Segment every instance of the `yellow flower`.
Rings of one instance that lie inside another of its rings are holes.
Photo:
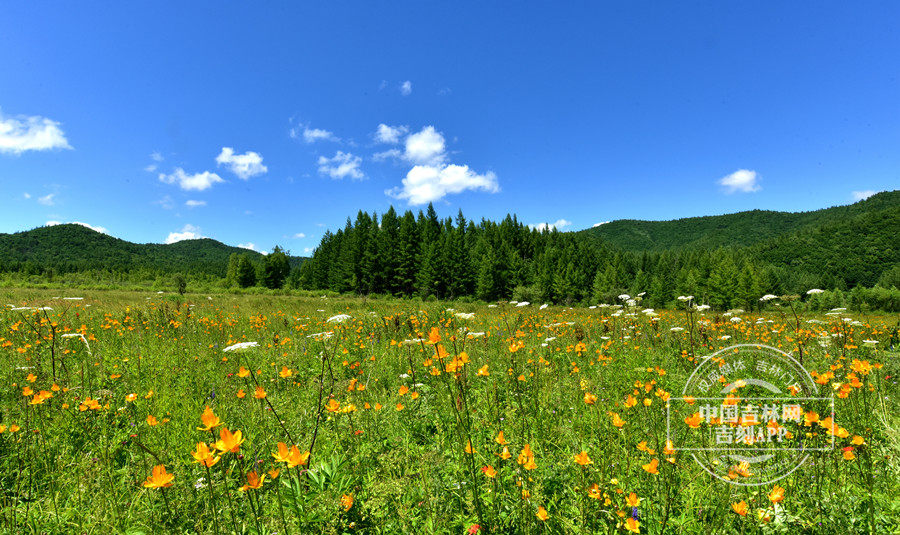
[[[215,446],[216,449],[222,452],[231,452],[236,453],[239,451],[240,447],[244,440],[242,437],[242,432],[239,430],[232,433],[224,426],[220,433],[220,440],[216,441]]]
[[[575,463],[579,464],[583,466],[586,466],[593,463],[591,459],[590,459],[585,451],[583,451],[574,456]]]
[[[640,523],[635,518],[630,517],[625,520],[625,530],[634,533],[639,533]]]
[[[584,403],[591,405],[595,404],[597,397],[589,392],[584,393]]]
[[[638,507],[642,499],[637,496],[635,492],[631,492],[629,496],[626,499],[626,505],[633,507]]]
[[[256,471],[251,471],[246,474],[247,483],[239,488],[239,490],[244,491],[251,489],[257,489],[261,488],[265,478],[265,473],[261,476],[256,473]]]
[[[546,521],[549,516],[546,510],[543,506],[540,506],[536,515],[537,518],[542,521]]]
[[[152,470],[152,475],[147,478],[143,485],[144,487],[151,488],[171,487],[175,475],[166,473],[164,465],[157,465]]]
[[[503,450],[502,451],[499,455],[501,459],[505,460],[510,458],[511,457],[511,453],[509,451],[507,446],[504,446]]]
[[[778,503],[783,501],[785,489],[776,484],[775,483],[773,490],[768,494],[768,498],[774,503]]]
[[[477,376],[489,376],[488,366],[487,364],[478,369]]]
[[[501,430],[498,435],[495,439],[495,443],[496,442],[501,445],[505,445],[509,442],[505,439],[503,430]]]
[[[196,429],[203,431],[212,431],[216,427],[223,424],[220,420],[213,412],[211,408],[208,405],[201,416],[201,420],[205,427],[199,427]]]
[[[125,397],[126,402],[133,402],[137,397],[138,396],[134,393],[130,393]]]
[[[220,459],[220,456],[214,456],[212,452],[208,448],[207,444],[203,442],[198,442],[195,451],[191,452],[192,457],[196,460],[194,461],[207,467],[211,467],[217,463]]]

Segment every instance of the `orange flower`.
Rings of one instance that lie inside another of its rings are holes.
[[[587,455],[586,451],[582,451],[574,457],[575,463],[579,464],[583,466],[586,466],[593,463],[591,459]]]
[[[488,366],[487,364],[478,369],[477,376],[489,376]]]
[[[549,516],[546,510],[543,506],[540,506],[537,511],[536,516],[539,520],[544,521],[546,521]]]
[[[500,458],[504,460],[508,459],[511,457],[511,453],[509,451],[507,446],[504,446],[503,450],[502,451],[499,455]]]
[[[344,509],[344,511],[348,511],[353,507],[354,499],[352,493],[350,494],[342,494],[340,501],[341,505]]]
[[[266,393],[262,386],[261,385],[257,385],[255,390],[254,397],[257,399],[263,399],[266,397]]]
[[[700,424],[702,420],[699,412],[697,412],[692,415],[684,419],[685,423],[690,427],[695,429],[699,428]]]
[[[631,492],[629,496],[626,499],[626,505],[633,507],[637,507],[640,505],[641,499],[637,496],[635,492]]]
[[[265,478],[265,473],[261,476],[256,473],[256,471],[251,471],[246,474],[247,483],[239,488],[239,490],[244,491],[251,489],[257,489],[261,488]]]
[[[232,433],[224,426],[220,433],[220,439],[214,445],[216,449],[222,452],[231,452],[236,453],[239,451],[240,447],[244,440],[242,437],[242,432],[239,430]]]
[[[625,530],[634,533],[639,533],[640,525],[639,521],[631,517],[628,517],[625,522]]]
[[[471,440],[468,440],[465,448],[465,452],[468,454],[470,454],[474,453],[474,449],[472,445]]]
[[[589,392],[585,392],[584,397],[584,403],[591,405],[595,404],[597,397]]]
[[[395,407],[397,411],[401,411],[405,408],[403,404],[398,402]]]
[[[269,476],[273,479],[277,478],[280,473],[279,469],[272,468],[274,469],[271,469],[267,472]]]
[[[588,496],[594,499],[598,499],[602,498],[602,493],[600,489],[598,484],[595,483],[591,485],[588,491]]]
[[[651,474],[658,474],[658,467],[659,461],[655,457],[651,462],[642,466],[644,470]]]
[[[485,475],[489,478],[495,478],[497,474],[497,472],[493,467],[489,465],[490,466],[483,467],[482,470]]]
[[[236,395],[239,399],[243,399],[246,395],[246,393],[242,390],[244,389],[239,389]]]
[[[148,425],[153,426],[159,425],[158,424],[158,420],[152,415],[148,415],[146,420]]]
[[[407,386],[406,385],[402,385],[399,389],[399,396],[402,396],[406,394],[409,390]]]
[[[203,442],[199,442],[196,447],[196,451],[190,453],[195,460],[195,462],[199,463],[207,467],[211,467],[217,463],[220,459],[220,456],[214,456],[212,452],[208,448],[207,444]]]
[[[846,460],[852,460],[856,457],[854,452],[854,448],[852,446],[848,446],[844,448],[843,449],[843,458]]]
[[[610,413],[610,414],[612,418],[612,424],[616,427],[620,428],[624,426],[626,422],[623,420],[621,418],[617,413]]]
[[[778,503],[783,501],[785,489],[776,484],[773,489],[768,495],[768,498],[774,503]]]
[[[281,378],[287,378],[292,377],[293,373],[290,369],[285,366],[282,366],[282,368],[279,374]]]
[[[335,413],[339,411],[340,407],[340,403],[336,400],[332,398],[333,399],[330,399],[325,408],[330,412]]]
[[[629,408],[634,406],[638,403],[636,399],[633,395],[629,394],[625,402],[625,406]]]
[[[733,511],[741,516],[746,516],[748,510],[748,506],[746,502],[742,500],[742,501],[731,504]]]
[[[199,427],[196,429],[203,431],[212,431],[216,427],[223,424],[220,420],[213,412],[211,408],[208,405],[201,416],[201,420],[206,427]]]
[[[34,394],[34,392],[31,387],[27,386],[25,386],[22,391],[22,394],[25,398]]]
[[[250,374],[249,370],[243,366],[242,365],[237,373],[238,377],[244,378],[249,376]]]
[[[495,439],[496,442],[501,445],[505,445],[509,442],[505,439],[503,430],[501,430],[498,435]]]
[[[144,487],[151,488],[171,487],[175,475],[166,473],[164,465],[157,465],[152,470],[152,475],[147,478],[143,485]]]
[[[433,326],[429,334],[429,344],[435,344],[441,341],[441,336],[439,328]]]

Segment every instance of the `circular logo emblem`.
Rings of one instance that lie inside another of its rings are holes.
[[[817,386],[808,372],[790,355],[772,347],[754,344],[743,344],[725,348],[704,359],[688,379],[680,399],[673,396],[667,406],[667,436],[675,450],[690,453],[696,462],[710,474],[729,483],[748,486],[765,485],[783,478],[801,466],[812,451],[833,449],[836,430],[833,411],[833,397],[819,397]]]

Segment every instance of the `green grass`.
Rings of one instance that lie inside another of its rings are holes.
[[[693,328],[685,311],[661,311],[655,320],[644,314],[614,316],[611,310],[525,307],[257,295],[189,295],[182,299],[152,292],[31,290],[2,289],[4,303],[52,310],[0,308],[0,514],[0,531],[15,533],[465,533],[477,523],[483,533],[622,533],[634,511],[625,501],[632,492],[642,500],[636,511],[642,533],[896,533],[900,524],[897,355],[886,348],[896,317],[853,317],[854,324],[829,316],[745,315],[739,323],[719,313],[693,314]],[[883,365],[856,375],[862,383],[835,401],[835,422],[847,432],[832,451],[814,453],[802,467],[780,481],[786,497],[775,505],[767,498],[774,485],[745,488],[711,477],[684,452],[666,455],[666,396],[679,396],[699,357],[735,343],[760,343],[792,351],[803,346],[805,368],[824,376],[827,390],[849,383],[853,360]],[[199,442],[214,443],[223,427],[243,433],[238,453],[226,452],[208,472],[190,456]],[[280,441],[310,455],[308,464],[289,468],[272,458]],[[160,463],[175,478],[169,488],[147,488],[143,484]],[[280,468],[277,479],[267,475],[260,488],[241,491],[251,470],[259,474]],[[211,432],[198,430],[207,405],[224,424]],[[258,347],[232,352],[223,349],[238,342],[258,342]],[[503,460],[497,437],[502,429],[510,457]],[[735,514],[731,504],[748,503],[748,515]],[[573,460],[584,451],[593,463],[582,467]],[[338,313],[352,316],[341,324],[325,321]],[[658,475],[642,468],[657,458]],[[527,444],[533,455],[533,466],[521,454]],[[854,460],[844,459],[843,448],[853,446]],[[40,390],[53,395],[32,405]],[[97,400],[98,409],[87,408],[86,397]],[[475,313],[472,319],[457,318],[456,312]],[[612,412],[627,423],[614,427]],[[594,404],[585,403],[585,393],[597,396]],[[861,341],[879,340],[873,349]],[[258,385],[266,398],[254,397]]]

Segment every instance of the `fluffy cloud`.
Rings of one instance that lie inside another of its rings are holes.
[[[406,96],[410,95],[412,92],[412,86],[411,81],[408,80],[403,82],[400,86],[400,91],[401,95]]]
[[[755,171],[741,169],[718,180],[718,183],[725,188],[725,192],[729,194],[737,192],[747,193],[757,191],[762,188],[758,183],[760,179]]]
[[[72,149],[60,127],[60,123],[40,116],[34,116],[4,117],[0,111],[0,153],[7,153],[17,155],[27,151],[35,151],[55,149]]]
[[[414,165],[440,165],[446,160],[447,156],[445,150],[445,141],[443,135],[435,130],[434,126],[429,126],[416,133],[410,135],[406,138],[403,158]]]
[[[181,189],[191,191],[189,190],[202,191],[208,189],[217,183],[226,182],[220,177],[216,173],[206,172],[189,175],[181,168],[176,168],[173,174],[159,174],[159,180],[165,183],[170,184],[177,183]]]
[[[400,142],[402,136],[406,134],[409,130],[408,126],[391,126],[381,123],[383,124],[379,124],[378,128],[374,136],[376,141],[380,143],[392,144],[396,144]]]
[[[268,168],[261,163],[263,159],[257,152],[247,152],[244,154],[235,155],[233,149],[229,147],[223,147],[221,153],[216,157],[217,166],[225,165],[235,174],[241,179],[246,180],[253,176],[266,173]]]
[[[334,179],[342,179],[349,176],[351,178],[357,180],[362,180],[366,178],[365,174],[360,171],[359,167],[362,161],[361,157],[355,156],[350,153],[345,153],[341,151],[337,151],[336,155],[332,158],[327,158],[321,155],[318,161],[318,170],[320,174],[327,175]]]
[[[190,224],[186,224],[182,229],[181,232],[173,232],[169,234],[164,243],[166,244],[170,244],[185,240],[192,240],[206,238],[201,233],[201,229]]]
[[[48,195],[41,197],[38,198],[37,201],[40,204],[47,206],[53,206],[54,204],[53,198],[56,194],[48,194]]]
[[[852,191],[852,195],[855,201],[860,201],[866,199],[879,192],[884,190],[864,190],[860,191]]]
[[[237,247],[246,249],[259,252],[258,251],[257,246],[253,243],[251,242],[247,242],[249,243],[242,244],[238,244]]]
[[[44,226],[54,226],[62,224],[74,224],[83,226],[91,229],[99,233],[108,234],[107,228],[101,226],[97,226],[91,225],[87,223],[75,221],[64,223],[59,221],[55,221],[51,220],[46,222]]]
[[[447,195],[460,193],[467,190],[476,190],[494,193],[499,191],[496,175],[492,172],[478,174],[471,170],[465,165],[456,165],[452,164],[443,166],[417,165],[410,170],[402,181],[402,187],[384,191],[387,195],[399,199],[407,200],[411,205],[421,205],[441,199]]]
[[[388,196],[406,200],[412,205],[421,205],[441,199],[447,195],[460,193],[469,190],[483,191],[496,194],[500,189],[494,172],[478,174],[465,165],[447,164],[448,158],[444,136],[432,126],[427,126],[418,132],[408,135],[404,142],[404,149],[402,153],[396,149],[376,154],[375,160],[391,157],[397,157],[413,165],[402,182],[402,187],[384,191]]]
[[[610,223],[610,221],[602,221],[604,222],[599,222],[592,225],[592,228],[595,228],[605,224]]]
[[[551,230],[555,229],[560,230],[563,228],[572,224],[572,222],[564,219],[560,219],[553,223],[548,223],[530,224],[527,226],[531,229],[536,230],[542,232],[545,230]]]
[[[157,162],[161,162],[165,159],[164,158],[158,151],[154,151],[150,156],[153,161]]]
[[[305,233],[299,232],[301,233],[296,233],[293,237],[293,238],[298,239],[306,238],[306,237]]]
[[[206,201],[198,200],[189,200],[185,202],[186,206],[191,208],[198,207],[206,206],[207,202]]]

